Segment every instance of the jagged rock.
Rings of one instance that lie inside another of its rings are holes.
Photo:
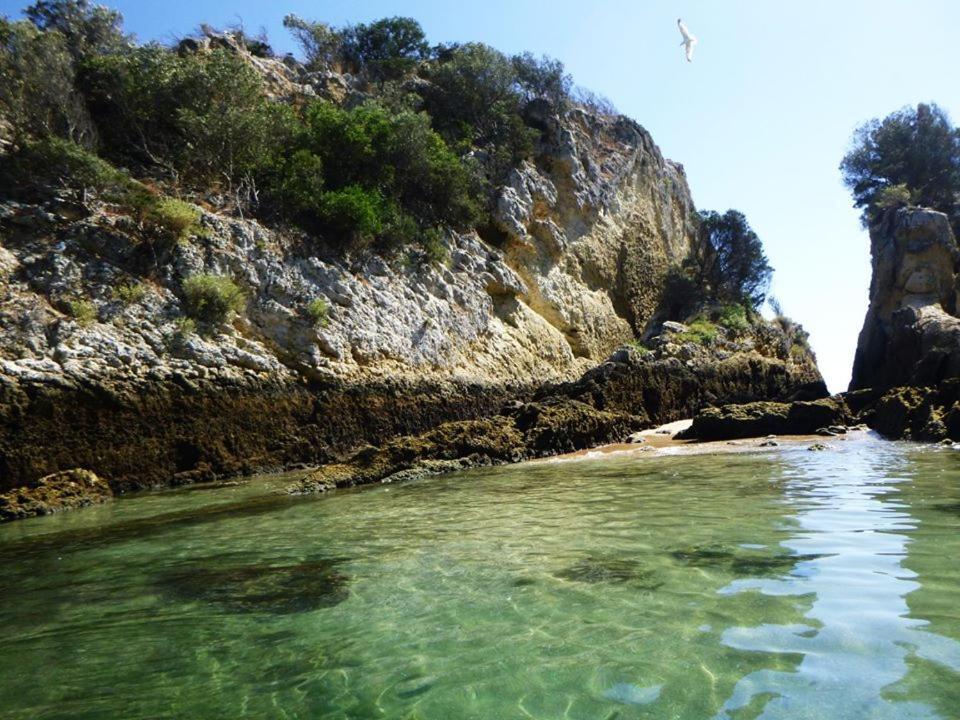
[[[648,133],[631,120],[574,110],[559,118],[531,105],[528,115],[544,127],[537,151],[502,189],[497,231],[449,233],[442,240],[450,262],[434,265],[411,256],[375,261],[324,253],[312,237],[265,227],[255,220],[203,209],[202,232],[158,255],[156,247],[123,208],[92,201],[84,209],[67,211],[71,199],[56,191],[46,205],[0,203],[0,282],[5,292],[0,324],[0,490],[23,485],[54,471],[81,465],[105,477],[117,491],[252,471],[296,462],[327,463],[368,442],[422,433],[447,421],[488,417],[509,401],[556,398],[583,402],[583,432],[552,431],[547,420],[559,410],[541,409],[524,452],[556,452],[613,436],[593,413],[614,413],[656,423],[679,419],[710,403],[816,397],[825,393],[812,356],[795,359],[767,353],[765,342],[722,340],[710,349],[679,343],[676,353],[617,349],[641,335],[655,316],[667,267],[684,259],[695,235],[694,208],[682,167],[664,158]],[[349,106],[364,99],[361,82],[343,73],[309,73],[292,60],[254,57],[232,37],[217,41],[261,73],[271,97],[318,95]],[[246,308],[237,318],[200,336],[183,324],[183,278],[201,273],[231,276],[246,296]],[[70,316],[71,301],[88,301],[96,313],[89,323]],[[182,52],[207,52],[210,38],[182,46]],[[38,218],[29,229],[16,224],[21,217]],[[224,199],[211,196],[200,203],[208,209]],[[120,288],[143,290],[120,297]]]
[[[113,498],[113,493],[109,485],[92,472],[80,469],[74,469],[48,475],[40,479],[33,485],[12,490],[0,495],[0,522],[49,514],[106,502]]]
[[[955,269],[960,253],[946,214],[923,208],[901,208],[885,212],[870,229],[873,272],[870,291],[870,303],[858,343],[850,389],[885,388],[903,385],[932,386],[947,378],[960,376],[960,321],[957,317],[957,277]]]

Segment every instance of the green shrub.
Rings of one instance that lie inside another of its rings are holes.
[[[712,323],[703,319],[698,319],[688,325],[688,331],[678,336],[682,342],[691,342],[703,346],[712,344],[715,340],[717,335],[717,327]]]
[[[200,221],[202,214],[198,207],[189,203],[174,198],[158,197],[154,203],[147,208],[145,220],[151,225],[159,229],[178,242],[184,241],[191,235],[201,231]]]
[[[324,298],[316,298],[307,304],[305,310],[307,316],[314,325],[324,327],[329,324],[329,306],[327,302]]]
[[[420,59],[424,59],[430,51],[421,26],[415,19],[404,17],[393,17],[378,20],[368,25],[360,24],[348,27],[341,31],[342,42],[341,49],[342,57],[356,68],[376,79],[397,78],[412,70]]]
[[[113,298],[128,306],[134,304],[143,300],[147,293],[147,286],[142,283],[128,283],[117,286],[113,289],[112,294]]]
[[[715,320],[717,324],[736,333],[742,333],[748,331],[751,325],[748,318],[746,309],[743,305],[735,304],[730,304],[720,307],[715,313]]]
[[[82,299],[68,301],[67,308],[70,315],[82,326],[88,326],[94,323],[97,319],[98,315],[96,307],[91,301]]]
[[[220,324],[228,320],[232,315],[241,311],[245,303],[244,295],[238,286],[228,277],[208,274],[191,276],[183,281],[184,306],[187,315],[197,321],[213,324]]]
[[[196,323],[191,317],[179,317],[174,320],[175,333],[177,337],[182,338],[196,333],[197,329]]]
[[[72,141],[56,137],[51,137],[23,145],[0,165],[0,186],[12,192],[22,191],[31,186],[58,185],[78,190],[87,189],[106,191],[126,187],[130,182],[129,177],[112,166],[107,162]]]

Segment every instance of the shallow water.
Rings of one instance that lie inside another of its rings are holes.
[[[3,629],[0,694],[1,718],[644,718],[885,719],[960,718],[960,452],[879,441],[862,435],[813,453],[800,446],[760,454],[651,457],[645,454],[495,468],[307,500],[272,495],[284,478],[259,478],[242,486],[143,495],[100,508],[0,526],[0,625]]]

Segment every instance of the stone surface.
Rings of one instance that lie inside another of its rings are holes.
[[[870,292],[870,303],[858,343],[850,389],[885,388],[904,385],[931,386],[947,378],[960,376],[960,321],[957,317],[957,281],[956,268],[960,254],[946,214],[923,208],[902,208],[886,212],[870,230],[873,269]]]
[[[535,154],[498,190],[495,227],[443,237],[448,261],[431,265],[415,250],[390,259],[332,254],[306,233],[276,230],[237,215],[215,198],[202,198],[201,232],[171,247],[159,248],[124,208],[56,191],[31,203],[0,200],[0,492],[79,465],[97,472],[116,491],[189,482],[304,463],[338,462],[363,445],[423,434],[440,424],[489,417],[505,406],[558,398],[585,405],[583,433],[552,436],[549,423],[520,443],[526,452],[558,451],[605,439],[591,413],[624,414],[652,424],[680,419],[709,404],[818,397],[825,393],[811,353],[793,353],[778,330],[760,328],[748,338],[722,332],[710,348],[682,342],[683,326],[666,324],[654,349],[642,352],[624,344],[656,331],[663,272],[689,252],[695,210],[682,167],[664,158],[646,131],[628,118],[594,115],[578,107],[558,118],[530,108],[543,132]],[[294,61],[252,57],[229,33],[184,43],[184,54],[223,47],[240,54],[265,78],[269,95],[278,99],[318,96],[348,105],[363,99],[356,78],[329,72],[311,73]],[[245,309],[222,326],[183,331],[183,281],[201,272],[231,276],[245,294]],[[94,316],[83,323],[71,316],[71,303],[89,302]],[[312,318],[306,309],[315,300],[325,301],[326,317]]]
[[[758,402],[710,408],[695,416],[691,427],[682,434],[682,438],[708,441],[766,436],[771,433],[777,435],[800,435],[813,434],[828,425],[846,422],[849,412],[841,398],[837,396],[813,401],[801,401],[790,403]]]
[[[0,494],[0,522],[49,514],[106,502],[113,498],[113,493],[108,484],[90,471],[79,469],[74,469],[52,474],[39,479],[33,486],[23,487]]]
[[[376,482],[394,482],[476,466],[499,464],[575,451],[598,445],[623,441],[644,423],[642,419],[622,413],[600,411],[586,404],[563,398],[554,398],[549,401],[524,404],[507,414],[479,420],[444,423],[424,435],[395,438],[378,447],[369,446],[361,449],[344,462],[328,464],[308,474],[287,488],[288,494],[308,494]]]

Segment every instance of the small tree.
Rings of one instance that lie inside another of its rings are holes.
[[[544,56],[538,59],[531,53],[527,52],[511,58],[517,83],[525,99],[530,100],[537,98],[545,99],[557,114],[565,110],[573,84],[572,77],[564,71],[563,62]]]
[[[283,24],[291,33],[303,50],[306,63],[309,67],[316,69],[329,67],[339,61],[341,48],[343,40],[342,35],[325,23],[307,21],[294,14],[289,14],[284,17]]]
[[[856,206],[864,210],[863,220],[867,224],[879,209],[910,201],[915,204],[928,206],[956,216],[957,210],[957,195],[960,191],[960,129],[953,127],[946,113],[935,104],[919,104],[916,108],[908,107],[891,114],[882,120],[874,119],[859,127],[855,132],[851,148],[840,164],[844,182],[853,194]]]
[[[18,140],[59,136],[90,146],[93,141],[92,127],[82,99],[74,89],[74,66],[65,37],[59,32],[42,32],[29,22],[11,22],[0,16],[0,116],[8,122]]]
[[[104,6],[92,4],[87,0],[39,0],[24,10],[25,16],[41,31],[57,31],[64,37],[68,50],[76,63],[93,55],[105,54],[120,51],[131,39],[122,32],[122,14]]]
[[[379,20],[369,25],[360,24],[346,28],[341,33],[343,38],[342,51],[344,59],[367,72],[373,77],[380,80],[399,77],[410,71],[418,61],[427,57],[429,50],[422,27],[416,20],[406,17],[393,17]]]
[[[700,223],[697,240],[694,244],[690,262],[694,269],[693,274],[707,301],[718,303],[743,303],[755,308],[759,307],[765,299],[773,271],[763,250],[762,242],[749,225],[744,215],[736,210],[729,210],[722,215],[713,211],[700,212]]]

